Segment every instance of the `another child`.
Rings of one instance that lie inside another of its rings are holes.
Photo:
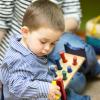
[[[27,9],[23,19],[23,24],[21,29],[22,37],[19,37],[15,39],[12,39],[11,43],[5,58],[3,62],[1,71],[3,76],[3,83],[8,86],[9,91],[13,97],[13,99],[11,100],[20,100],[24,99],[31,100],[55,100],[56,95],[61,95],[60,90],[60,88],[51,84],[52,81],[55,77],[50,73],[47,61],[47,56],[52,50],[56,42],[57,42],[64,31],[64,21],[63,14],[61,10],[57,5],[53,3],[48,0],[38,0],[29,6],[28,9]],[[74,100],[69,96],[71,96],[76,100],[90,100],[90,97],[86,96],[81,96],[77,95],[74,93],[72,93],[73,95],[68,96],[68,100]]]
[[[85,76],[89,75],[87,76],[90,77],[94,77],[100,74],[100,65],[97,60],[96,55],[94,50],[89,44],[85,43],[86,42],[82,40],[79,36],[75,35],[75,33],[71,33],[65,32],[61,37],[60,39],[55,46],[54,50],[52,52],[49,57],[50,61],[54,64],[55,63],[54,61],[56,56],[58,56],[60,51],[65,51],[64,44],[68,44],[67,43],[69,44],[71,49],[74,48],[80,48],[85,50],[86,59],[87,65],[85,66],[81,66],[86,68],[83,68],[85,69],[80,72],[78,74],[77,72],[73,79],[69,85],[70,88],[74,89],[74,91],[76,91],[78,93],[82,93],[85,88],[86,84],[86,80]],[[76,85],[77,83],[77,87]]]

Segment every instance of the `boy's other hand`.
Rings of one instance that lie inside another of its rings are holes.
[[[0,29],[0,42],[1,42],[5,34],[7,33],[5,29]]]
[[[61,97],[60,88],[59,86],[51,84],[49,90],[48,99],[51,100],[58,100],[57,96],[58,97]]]

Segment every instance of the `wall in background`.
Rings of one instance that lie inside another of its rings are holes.
[[[100,15],[100,0],[80,0],[81,3],[82,13],[83,14],[81,26],[81,30],[85,30],[85,25],[88,20],[99,15]]]

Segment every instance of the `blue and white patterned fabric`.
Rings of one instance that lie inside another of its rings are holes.
[[[49,85],[50,85],[52,80],[53,80],[53,76],[51,76],[47,62],[47,58],[45,57],[39,58],[29,50],[22,46],[19,41],[13,40],[12,41],[10,47],[8,50],[8,51],[4,60],[3,63],[1,70],[3,78],[3,83],[7,85],[9,89],[9,91],[17,97],[22,98],[28,98],[28,100],[32,100],[30,99],[34,98],[34,100],[48,100],[46,99],[48,95]]]

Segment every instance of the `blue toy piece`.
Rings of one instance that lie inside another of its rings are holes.
[[[57,66],[58,70],[62,70],[62,68],[59,61],[59,57],[58,60],[56,57],[55,62]]]
[[[68,73],[71,73],[72,71],[71,67],[69,65],[67,68]]]
[[[53,76],[57,77],[56,71],[54,66],[52,65],[50,67],[50,71],[55,75]]]

